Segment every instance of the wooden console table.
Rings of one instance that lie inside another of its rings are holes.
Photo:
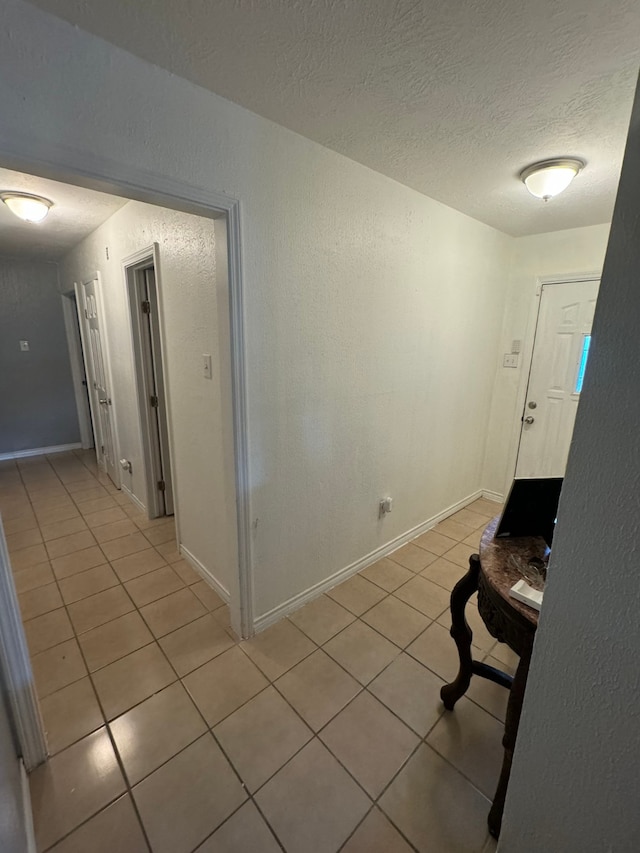
[[[469,571],[455,586],[451,595],[452,637],[457,645],[460,661],[459,671],[455,680],[441,689],[441,697],[446,709],[453,710],[455,704],[466,692],[474,675],[486,678],[510,690],[503,741],[504,756],[501,774],[488,819],[489,832],[495,837],[499,835],[506,794],[535,633],[538,622],[538,611],[509,597],[509,589],[523,577],[512,564],[511,557],[524,558],[525,563],[532,558],[544,558],[547,550],[545,541],[540,537],[522,537],[510,539],[493,539],[499,518],[495,518],[487,527],[482,536],[479,555],[471,555]],[[478,591],[478,610],[489,632],[498,640],[505,643],[521,658],[514,677],[473,659],[471,653],[472,633],[465,618],[465,609],[470,597]]]

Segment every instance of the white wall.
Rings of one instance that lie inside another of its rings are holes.
[[[112,393],[119,446],[119,456],[132,462],[132,474],[122,471],[122,483],[147,507],[139,415],[137,404],[129,308],[122,260],[158,242],[159,246],[158,278],[166,342],[168,411],[173,437],[174,489],[179,510],[180,543],[229,591],[237,571],[237,551],[230,383],[230,360],[226,277],[217,275],[216,242],[212,220],[137,202],[129,202],[68,254],[60,263],[60,280],[63,291],[94,277],[100,271],[113,379]],[[213,380],[203,378],[202,356],[205,352],[213,357]]]
[[[640,533],[640,443],[637,436],[640,419],[640,240],[640,91],[636,100],[593,329],[592,345],[560,507],[549,572],[549,581],[537,636],[516,748],[499,849],[500,853],[539,853],[544,850],[571,853],[632,853],[640,849],[640,810],[638,806],[638,747],[640,736],[638,650],[640,646],[640,575],[637,556]]]
[[[141,169],[241,199],[248,345],[248,401],[255,613],[261,616],[482,487],[482,464],[506,285],[504,271],[510,241],[508,237],[222,99],[116,49],[17,0],[7,0],[0,40],[0,109],[12,119],[0,126],[0,152],[19,160],[28,150],[66,170],[99,169],[117,177],[123,167]],[[378,498],[387,493],[395,497],[394,511],[382,524],[377,519]]]
[[[515,442],[523,401],[519,394],[527,377],[536,319],[537,305],[534,298],[539,278],[601,271],[608,239],[609,225],[605,224],[513,239],[503,323],[497,361],[485,461],[483,483],[487,490],[503,494],[513,478],[517,447]],[[517,369],[502,367],[502,355],[511,351],[511,344],[514,339],[523,341],[525,346]]]

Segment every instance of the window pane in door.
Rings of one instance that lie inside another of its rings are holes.
[[[591,335],[583,335],[583,343],[581,357],[578,370],[575,389],[575,393],[581,393],[583,385],[591,341]]]

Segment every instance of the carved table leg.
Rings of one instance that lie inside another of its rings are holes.
[[[506,794],[509,778],[526,685],[532,650],[532,642],[527,648],[523,649],[519,664],[512,684],[505,721],[505,730],[503,738],[504,756],[501,773],[491,809],[488,818],[488,827],[492,836],[497,838],[500,832]]]
[[[441,698],[447,710],[452,710],[455,704],[464,694],[469,686],[473,672],[473,663],[471,653],[472,632],[465,618],[465,608],[471,596],[477,591],[480,568],[480,560],[478,554],[472,554],[469,560],[469,569],[466,575],[457,583],[452,592],[450,604],[452,623],[450,633],[456,644],[458,650],[460,663],[458,675],[453,682],[444,686],[441,690]]]

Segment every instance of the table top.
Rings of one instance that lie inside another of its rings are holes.
[[[480,544],[480,557],[481,569],[488,582],[511,608],[522,614],[528,621],[537,627],[539,612],[510,596],[509,591],[514,584],[523,579],[516,567],[512,566],[509,557],[513,556],[527,561],[532,558],[544,558],[548,547],[542,537],[519,537],[495,539],[494,536],[499,520],[497,515],[485,529]]]

